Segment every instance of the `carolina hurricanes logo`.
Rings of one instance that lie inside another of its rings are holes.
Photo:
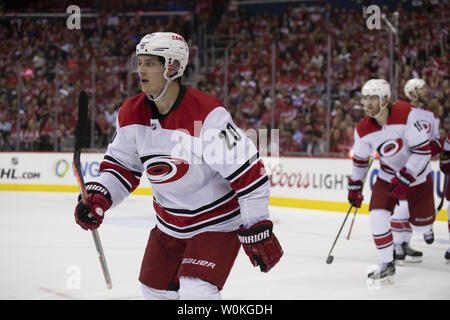
[[[172,157],[168,155],[156,155],[151,157],[151,158],[144,162],[144,166],[146,169],[148,177],[151,183],[157,184],[168,183],[176,181],[180,179],[188,172],[189,168],[189,163],[182,159]]]
[[[386,158],[387,158],[391,157],[395,155],[402,149],[403,143],[402,139],[399,138],[395,139],[387,140],[379,146],[377,150],[381,157]]]
[[[419,121],[422,126],[427,133],[429,134],[431,131],[431,125],[429,121],[423,120],[421,120]]]

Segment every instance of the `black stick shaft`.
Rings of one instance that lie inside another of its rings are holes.
[[[86,93],[82,91],[79,96],[78,105],[78,121],[76,129],[75,149],[73,159],[73,165],[76,177],[80,190],[81,197],[84,204],[88,206],[87,198],[87,194],[80,164],[80,158],[83,141],[86,131],[88,120],[88,98]],[[108,290],[112,288],[112,283],[99,235],[97,229],[91,231],[95,246],[102,270]]]
[[[336,237],[332,246],[327,257],[327,261],[331,255],[332,252],[338,239],[341,232],[350,213],[353,207],[353,205],[351,205],[349,209],[341,226]]]

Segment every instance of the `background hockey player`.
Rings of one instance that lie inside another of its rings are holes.
[[[432,180],[430,163],[431,149],[426,130],[421,124],[422,120],[416,109],[401,103],[392,104],[390,100],[391,93],[389,84],[384,79],[371,79],[364,84],[362,91],[364,109],[367,115],[357,125],[355,131],[354,153],[352,171],[348,184],[349,190],[348,197],[350,204],[360,208],[363,199],[362,192],[362,181],[367,171],[370,156],[375,149],[380,155],[380,171],[372,191],[369,208],[370,212],[369,217],[371,232],[381,261],[377,268],[368,274],[368,280],[380,284],[386,284],[390,283],[395,272],[393,238],[390,226],[390,217],[395,206],[399,200],[404,199],[408,200],[410,215],[410,222],[421,234],[429,231],[435,218]]]
[[[444,180],[447,185],[446,190],[446,194],[444,195],[449,203],[447,210],[448,224],[449,238],[450,236],[450,180],[449,176],[450,174],[450,133],[448,133],[445,140],[444,144],[443,151],[440,156],[440,167],[441,171],[445,174],[445,180]],[[445,258],[447,263],[450,263],[450,249],[449,247],[445,253]]]
[[[428,88],[426,82],[422,79],[413,78],[407,81],[404,87],[404,92],[413,107],[419,108],[418,112],[423,119],[422,125],[427,131],[431,149],[431,156],[437,155],[441,152],[443,143],[439,136],[439,120],[435,115],[432,110],[428,109],[429,101]],[[412,230],[409,221],[410,216],[408,206],[406,200],[400,200],[398,205],[395,207],[394,212],[391,218],[391,226],[396,257],[395,257],[397,264],[403,264],[404,261],[417,262],[422,262],[422,252],[417,251],[412,249],[409,245],[411,238]],[[431,228],[430,231],[423,234],[426,243],[431,244],[434,240],[433,230]]]
[[[273,224],[269,219],[269,181],[256,148],[240,129],[235,126],[228,111],[221,102],[204,93],[180,84],[179,79],[183,74],[189,58],[189,50],[184,38],[177,34],[168,32],[159,32],[145,35],[136,48],[141,88],[143,92],[125,101],[119,110],[115,137],[108,147],[100,168],[100,175],[96,180],[87,184],[91,217],[88,208],[79,202],[75,211],[76,222],[84,229],[94,229],[99,227],[106,211],[120,204],[138,185],[143,172],[152,183],[153,205],[157,215],[157,224],[150,233],[139,276],[144,297],[148,299],[221,299],[220,294],[240,248],[241,244],[254,266],[259,266],[262,272],[268,272],[280,259],[283,253],[278,241],[272,231]]]

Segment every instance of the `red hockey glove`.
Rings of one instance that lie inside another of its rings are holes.
[[[104,212],[110,208],[112,204],[109,193],[102,185],[94,183],[86,183],[86,189],[88,193],[87,201],[89,206],[86,206],[81,200],[81,196],[77,197],[79,201],[75,209],[75,219],[76,223],[80,225],[83,229],[88,230],[93,230],[98,228],[102,222],[104,216]]]
[[[449,175],[450,173],[450,151],[443,151],[440,155],[440,168],[443,173],[447,175]]]
[[[389,194],[392,198],[397,199],[406,199],[406,196],[409,189],[409,185],[415,181],[416,180],[413,176],[408,173],[407,173],[405,168],[402,168],[391,181],[391,183],[388,189]]]
[[[443,147],[443,143],[444,144],[442,139],[438,138],[438,139],[430,141],[431,153],[432,157],[440,153],[441,153]]]
[[[245,228],[241,225],[238,231],[238,235],[245,252],[249,256],[251,263],[255,266],[260,266],[260,270],[263,272],[268,272],[280,259],[283,254],[283,251],[276,236],[272,232],[273,226],[272,222],[268,220],[264,220],[254,225],[248,229]]]
[[[348,200],[351,205],[355,207],[360,208],[363,200],[362,189],[362,184],[363,184],[361,180],[357,180],[355,181],[349,178],[348,183],[348,191],[349,189],[348,196]]]

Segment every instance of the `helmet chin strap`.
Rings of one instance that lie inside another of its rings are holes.
[[[384,106],[381,104],[383,100],[380,96],[380,110],[377,114],[372,116],[372,115],[369,114],[369,118],[370,117],[374,119],[377,119],[381,114],[386,107],[387,107],[389,103],[389,99]]]
[[[151,98],[153,97],[147,93],[146,94],[147,98],[154,102],[159,101],[164,95],[169,85],[172,80],[171,79],[167,79],[163,89],[159,95],[159,96],[155,98]]]
[[[174,76],[169,77],[167,73],[168,73],[167,66],[166,69],[164,73],[164,77],[166,80],[166,82],[163,89],[159,95],[158,97],[154,98],[150,97],[152,96],[146,93],[146,95],[151,101],[155,102],[160,100],[164,95],[171,81],[177,78],[178,71]]]
[[[383,108],[382,103],[382,99],[380,96],[380,109],[378,113],[376,115],[372,116],[372,118],[377,119],[386,108],[389,103],[389,99],[384,106]]]

